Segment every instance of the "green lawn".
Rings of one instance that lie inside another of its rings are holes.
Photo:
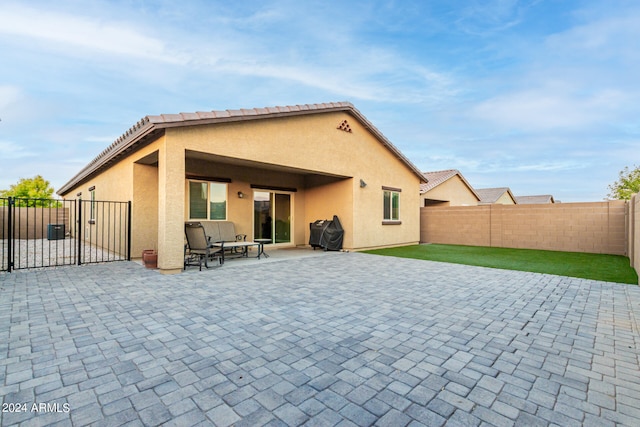
[[[585,253],[549,251],[539,250],[480,247],[453,245],[431,244],[424,244],[402,247],[365,251],[374,254],[454,263],[505,269],[543,273],[621,283],[638,284],[638,277],[634,269],[630,267],[629,258],[622,256]]]

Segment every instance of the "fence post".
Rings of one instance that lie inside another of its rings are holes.
[[[132,222],[132,202],[128,200],[127,205],[128,212],[127,227],[127,261],[131,261],[131,250],[132,232],[131,228]]]
[[[77,265],[81,265],[82,243],[82,200],[83,199],[79,198],[77,208],[77,241],[78,239],[77,246]]]
[[[14,200],[12,197],[8,197],[8,212],[7,233],[8,237],[7,264],[7,272],[11,273],[13,265],[13,235],[14,231],[13,226],[13,210]]]

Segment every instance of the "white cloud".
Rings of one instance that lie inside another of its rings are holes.
[[[0,158],[4,160],[9,160],[22,159],[30,157],[36,157],[37,153],[27,150],[23,147],[13,142],[7,141],[0,141]],[[4,168],[7,168],[5,164]]]
[[[293,21],[289,11],[275,8],[253,12],[245,17],[217,15],[211,18],[215,25],[210,28],[185,31],[172,26],[164,32],[153,34],[149,23],[142,20],[136,23],[112,20],[89,14],[71,14],[53,10],[44,11],[17,4],[0,4],[0,34],[11,36],[15,45],[16,36],[42,41],[46,49],[60,55],[90,58],[105,54],[122,58],[123,64],[120,68],[148,81],[160,79],[164,82],[182,78],[182,72],[196,71],[209,76],[222,73],[231,85],[240,78],[260,77],[283,82],[292,82],[338,95],[340,99],[356,99],[385,102],[418,102],[437,103],[451,95],[453,86],[448,75],[406,58],[390,49],[373,46],[362,46],[355,35],[358,30],[336,20],[336,28],[326,32],[327,21],[302,14],[310,11],[301,5],[300,16]],[[177,65],[183,69],[174,73],[143,61],[130,62],[136,59],[149,60]],[[287,37],[287,49],[273,48],[282,44],[283,31],[300,31],[299,37]],[[238,31],[247,26],[245,19],[262,29],[258,35],[253,27],[247,31]],[[39,49],[43,46],[30,44],[28,49]]]
[[[510,67],[503,73],[493,76],[495,80],[487,82],[491,87],[486,98],[477,102],[469,111],[469,117],[486,121],[495,129],[536,133],[551,132],[577,132],[606,127],[635,120],[638,111],[637,100],[639,92],[637,85],[637,71],[640,66],[640,13],[637,7],[619,10],[614,5],[598,12],[591,9],[585,9],[574,13],[573,19],[581,23],[545,37],[540,44],[531,42],[520,52],[512,52],[513,58],[521,64],[516,68]]]
[[[534,0],[478,0],[419,2],[303,2],[288,0],[262,2],[92,2],[90,7],[79,8],[77,0],[61,0],[57,2],[0,0],[0,40],[5,58],[16,66],[0,68],[0,130],[6,133],[0,155],[28,156],[32,150],[41,157],[76,160],[62,175],[63,182],[144,114],[343,100],[351,101],[420,167],[428,170],[453,168],[479,176],[495,175],[495,182],[485,186],[512,186],[515,178],[534,186],[542,178],[567,172],[567,182],[585,182],[585,170],[612,167],[617,171],[637,157],[638,105],[637,71],[640,67],[640,17],[630,1],[615,1],[612,6],[592,0],[584,2],[545,2]],[[9,166],[25,169],[33,158]],[[41,165],[32,162],[30,168],[39,173]]]
[[[623,104],[631,101],[628,95],[614,89],[603,89],[588,96],[578,93],[559,90],[550,87],[510,93],[494,97],[478,104],[472,109],[471,114],[477,118],[492,122],[496,126],[503,129],[517,129],[522,131],[535,132],[554,130],[580,130],[609,123]]]
[[[39,118],[43,108],[41,104],[37,101],[28,97],[22,87],[11,85],[0,85],[0,122],[1,130],[12,131],[21,124],[33,122],[35,119]]]
[[[114,142],[118,137],[108,136],[87,136],[82,139],[86,142],[93,143],[98,143],[108,145]]]
[[[19,88],[15,86],[5,85],[0,85],[0,111],[4,110],[13,104],[18,102],[21,98],[21,92]]]
[[[518,172],[536,172],[565,171],[580,169],[583,169],[588,166],[583,163],[573,160],[567,160],[565,161],[561,160],[559,161],[549,161],[537,163],[528,163],[512,165],[505,168],[503,170]]]
[[[515,26],[521,22],[524,10],[537,2],[535,1],[527,1],[523,2],[516,0],[467,0],[465,8],[462,9],[459,17],[456,22],[459,29],[470,34],[482,35],[499,32]]]
[[[573,27],[565,31],[549,36],[545,43],[545,47],[563,55],[567,55],[572,58],[581,57],[587,53],[593,58],[627,57],[636,60],[640,59],[640,26],[637,22],[640,18],[640,12],[637,8],[607,11],[614,16],[592,16],[587,23]]]
[[[0,32],[13,36],[18,36],[41,40],[47,43],[58,45],[65,49],[79,48],[101,53],[130,56],[166,62],[179,62],[180,58],[167,54],[165,44],[159,39],[145,35],[136,29],[133,25],[122,22],[109,22],[90,16],[71,15],[59,12],[51,11],[46,12],[17,4],[5,4],[0,6]]]

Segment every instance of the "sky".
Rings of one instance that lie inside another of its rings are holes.
[[[294,0],[228,1],[208,0],[22,1],[0,0],[0,189],[7,189],[21,179],[41,174],[56,190],[140,119],[146,115],[349,101],[422,171],[458,169],[474,188],[508,187],[517,196],[548,194],[563,202],[603,201],[623,168],[640,164],[640,3],[636,0]]]

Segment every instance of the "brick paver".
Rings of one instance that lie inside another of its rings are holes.
[[[242,265],[166,276],[126,262],[0,274],[0,425],[245,425],[381,425],[497,425],[572,425],[635,426],[640,424],[640,350],[639,343],[640,291],[639,287],[563,277],[350,253],[329,253],[322,256]]]

